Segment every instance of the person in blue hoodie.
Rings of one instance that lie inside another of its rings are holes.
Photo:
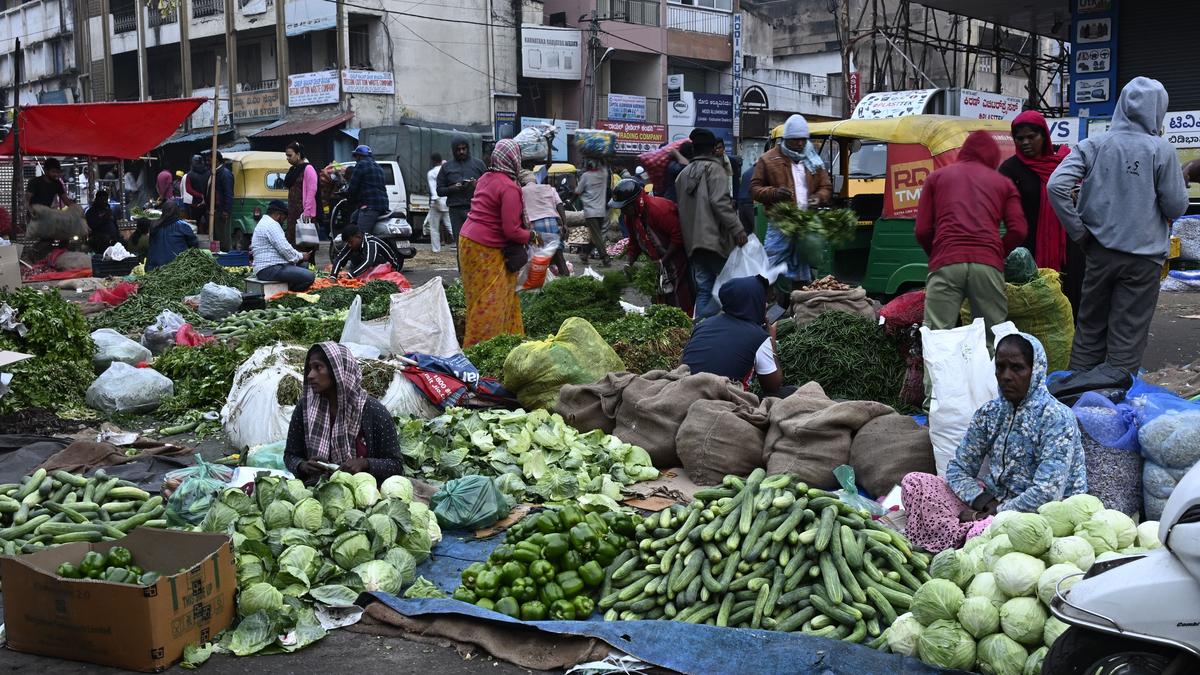
[[[1086,467],[1079,428],[1072,411],[1053,397],[1046,388],[1047,359],[1043,346],[1034,336],[1020,332],[1003,337],[996,347],[995,370],[1000,396],[981,406],[975,413],[966,434],[947,467],[944,479],[926,473],[910,473],[902,480],[902,498],[908,518],[905,533],[913,543],[931,552],[961,547],[965,539],[980,534],[999,511],[1035,512],[1040,505],[1088,491]]]
[[[1168,254],[1171,223],[1188,209],[1187,188],[1175,149],[1160,133],[1168,105],[1168,94],[1159,81],[1137,76],[1123,88],[1108,132],[1082,141],[1052,174],[1046,187],[1051,203],[1068,234],[1085,251],[1085,273],[1070,366],[1077,373],[1105,366],[1136,375],[1142,361],[1159,292],[1160,272]],[[1078,201],[1072,193],[1079,186]]]
[[[721,313],[698,323],[683,352],[682,361],[694,373],[710,373],[726,377],[747,387],[752,376],[756,376],[766,396],[782,397],[794,392],[795,387],[783,387],[783,372],[778,359],[774,325],[767,325],[766,308],[768,281],[756,276],[733,279],[723,284],[718,294],[723,309]]]

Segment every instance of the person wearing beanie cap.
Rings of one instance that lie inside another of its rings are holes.
[[[251,252],[253,259],[253,275],[261,281],[279,281],[287,284],[290,291],[297,292],[307,290],[315,280],[315,274],[304,266],[313,255],[313,251],[301,253],[292,247],[287,238],[282,226],[288,217],[288,205],[281,200],[271,200],[262,219],[256,224],[251,240]]]
[[[781,142],[761,156],[755,166],[750,185],[751,198],[768,209],[783,202],[793,202],[804,210],[828,203],[832,195],[832,183],[829,174],[811,142],[808,123],[802,115],[792,115],[785,123]],[[768,228],[764,245],[772,264],[786,264],[791,287],[798,287],[812,280],[811,269],[793,239],[768,222]],[[780,286],[778,296],[782,304],[789,299],[792,288]]]
[[[689,261],[695,286],[695,319],[700,320],[716,314],[719,309],[712,296],[716,279],[733,249],[744,245],[749,239],[739,219],[727,186],[727,175],[723,162],[713,154],[717,143],[716,135],[705,129],[694,129],[690,136],[694,157],[676,178],[675,187],[684,245]]]

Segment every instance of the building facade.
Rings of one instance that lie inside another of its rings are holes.
[[[0,81],[3,91],[2,99],[8,107],[13,104],[12,87],[14,73],[16,40],[20,40],[22,63],[20,101],[22,105],[45,103],[70,103],[80,100],[77,33],[75,0],[32,0],[24,3],[12,2],[0,2]]]

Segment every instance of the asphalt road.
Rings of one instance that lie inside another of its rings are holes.
[[[1173,365],[1177,366],[1191,364],[1200,358],[1200,293],[1161,293],[1151,329],[1150,338],[1143,362],[1143,368],[1150,371]]]

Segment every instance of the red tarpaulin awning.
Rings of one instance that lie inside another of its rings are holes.
[[[67,156],[87,156],[126,159],[135,159],[144,155],[174,133],[184,121],[208,98],[191,98],[154,101],[37,105],[21,108],[18,120],[18,129],[22,154],[30,155]],[[10,133],[0,144],[0,155],[11,156],[14,152],[14,136]]]

